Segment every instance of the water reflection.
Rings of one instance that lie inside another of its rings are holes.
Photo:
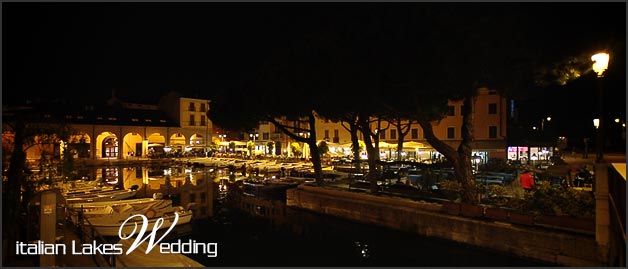
[[[135,198],[141,198],[152,197],[159,192],[164,198],[172,199],[174,205],[180,205],[188,208],[194,210],[194,218],[205,218],[213,215],[213,207],[212,202],[215,196],[213,182],[217,179],[219,174],[217,170],[211,169],[201,169],[183,165],[174,165],[170,166],[158,165],[153,166],[116,166],[94,167],[87,171],[83,170],[81,175],[91,179],[95,179],[120,189],[129,189],[136,185],[139,187]]]

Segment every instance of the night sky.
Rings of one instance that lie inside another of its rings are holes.
[[[365,8],[389,13],[382,18],[395,17],[395,12],[402,12],[407,16],[409,10],[428,10],[421,13],[427,22],[442,9],[482,14],[488,16],[495,14],[518,17],[518,24],[511,30],[525,32],[530,51],[542,57],[559,59],[573,55],[582,55],[610,46],[622,48],[618,57],[611,56],[611,64],[616,66],[616,75],[605,84],[609,110],[625,119],[625,65],[626,3],[599,4],[595,3],[533,3],[529,4],[491,3],[442,4],[418,3],[188,3],[4,3],[2,5],[3,85],[3,104],[20,103],[24,98],[48,100],[62,98],[83,102],[104,102],[114,89],[121,98],[155,102],[160,95],[170,90],[176,90],[190,96],[217,100],[226,95],[247,92],[246,85],[267,61],[275,60],[276,55],[299,44],[307,35],[351,21],[356,12]],[[564,87],[556,87],[534,92],[521,101],[521,121],[529,121],[549,114],[564,125],[571,126],[574,118],[590,117],[594,104],[586,104],[596,96],[591,92],[595,87],[591,80],[582,79]],[[386,21],[375,15],[373,19],[384,25]],[[426,22],[422,31],[431,31],[430,24]],[[459,22],[456,17],[451,17],[452,26]]]

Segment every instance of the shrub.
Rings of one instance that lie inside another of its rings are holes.
[[[440,182],[440,188],[442,192],[445,196],[448,199],[452,201],[458,202],[462,200],[462,196],[463,188],[460,182],[452,180],[444,180]]]

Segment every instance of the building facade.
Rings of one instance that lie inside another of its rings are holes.
[[[472,142],[473,154],[480,163],[492,158],[507,159],[506,145],[508,104],[507,100],[496,91],[485,88],[481,88],[473,105],[472,112],[474,131],[474,141]],[[333,155],[341,156],[350,154],[351,140],[350,133],[341,122],[336,122],[322,118],[316,118],[316,135],[319,141],[324,139],[328,144]],[[435,136],[453,147],[458,147],[462,140],[461,134],[463,101],[448,101],[449,109],[447,115],[439,121],[434,121],[432,125]],[[428,143],[421,127],[416,123],[411,123],[409,132],[404,138],[404,147],[402,151],[403,159],[421,161],[439,158],[440,154]],[[275,155],[291,156],[290,146],[294,141],[269,122],[260,122],[258,129],[260,135],[256,143],[256,154],[263,154],[262,148],[269,140],[276,143]],[[382,121],[379,126],[380,150],[380,158],[385,159],[395,159],[398,139],[400,135],[397,130],[390,122]],[[294,124],[283,118],[279,119],[282,124]],[[373,123],[371,129],[374,130],[378,129],[377,123]],[[408,124],[407,119],[401,123],[403,127]],[[358,132],[359,140],[363,139],[362,134]],[[307,157],[305,149],[304,157]]]

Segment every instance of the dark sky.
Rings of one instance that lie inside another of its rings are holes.
[[[304,36],[320,31],[321,27],[333,27],[353,20],[357,10],[367,7],[376,11],[389,12],[388,17],[404,17],[436,16],[441,9],[485,16],[509,16],[504,7],[517,18],[518,24],[511,31],[525,31],[530,52],[558,59],[571,55],[583,55],[608,46],[609,42],[623,49],[620,58],[625,61],[626,10],[626,3],[529,3],[525,4],[503,3],[396,3],[90,3],[10,3],[2,2],[3,104],[12,103],[26,98],[47,100],[59,97],[80,101],[98,102],[110,96],[113,89],[121,97],[153,103],[162,94],[170,90],[178,90],[187,95],[216,99],[222,95],[246,92],[244,86],[265,62],[302,41]],[[588,117],[592,106],[586,104],[591,98],[590,83],[582,82],[570,87],[557,88],[540,94],[522,103],[527,105],[522,110],[524,118],[536,118],[551,112],[556,118]],[[625,62],[619,61],[622,71],[607,84],[608,107],[625,116]],[[464,24],[456,16],[444,18],[453,24]],[[421,31],[432,30],[428,19]],[[421,11],[425,7],[431,9],[414,14],[414,10]],[[387,20],[380,20],[381,25],[387,25]],[[342,18],[339,22],[328,18]]]

